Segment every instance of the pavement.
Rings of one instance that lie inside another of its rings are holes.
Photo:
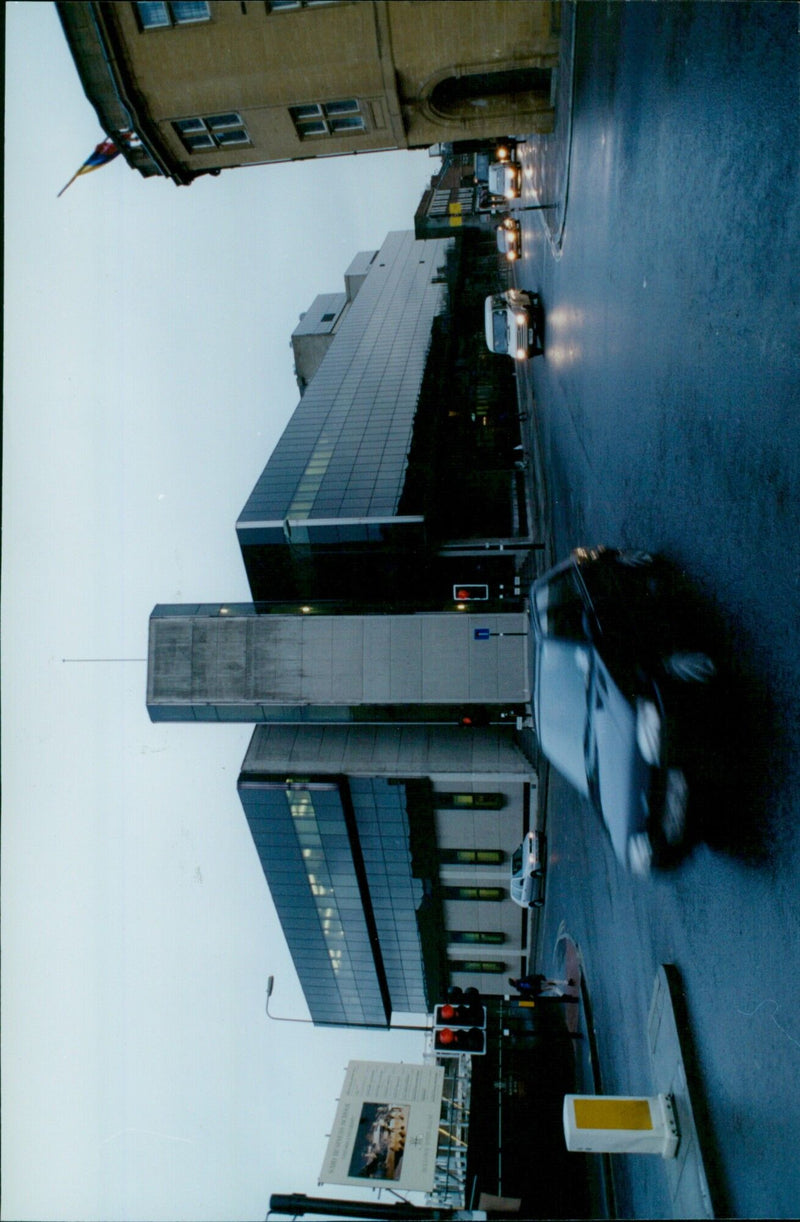
[[[671,1095],[679,1127],[679,1144],[675,1157],[662,1159],[675,1218],[711,1218],[715,1216],[704,1165],[696,1115],[703,1112],[680,976],[674,965],[661,965],[654,984],[647,1031],[652,1070],[652,1093]],[[576,5],[566,0],[562,5],[561,57],[554,83],[556,122],[553,134],[530,138],[523,151],[525,197],[550,206],[537,211],[554,259],[560,258],[567,220],[573,112]],[[589,974],[579,945],[570,934],[566,922],[562,922],[549,955],[539,941],[544,922],[532,913],[529,945],[537,963],[529,962],[528,970],[541,970],[552,978],[573,981],[564,991],[580,998],[581,1004],[564,1006],[566,1026],[574,1035],[576,1094],[603,1094],[603,1084],[591,1000]],[[533,550],[523,572],[524,581],[530,581],[554,562],[546,469],[542,456],[538,411],[528,370],[517,371],[518,402],[527,470],[526,485],[530,533],[541,545]],[[591,1156],[593,1216],[611,1218],[616,1216],[613,1154]],[[534,732],[528,726],[521,732],[521,745],[540,770],[541,823],[546,826],[549,789],[547,782],[548,765],[540,758]],[[658,1155],[625,1156],[652,1158]]]

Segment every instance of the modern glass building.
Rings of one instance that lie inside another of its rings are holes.
[[[498,263],[492,239],[488,257],[474,257],[473,246],[444,239],[417,241],[409,231],[390,234],[362,270],[363,277],[295,411],[237,520],[237,534],[255,602],[298,600],[368,606],[453,606],[455,586],[469,582],[487,585],[487,596],[499,602],[513,598],[517,561],[530,547],[520,466],[516,392],[510,365],[486,351],[482,330],[482,292],[497,288]]]
[[[435,318],[444,311],[447,241],[417,242],[411,233],[391,233],[373,259],[368,274],[324,359],[304,394],[239,517],[236,529],[255,600],[303,597],[347,598],[355,580],[354,569],[380,546],[380,568],[398,564],[409,577],[414,567],[402,562],[425,542],[425,515],[404,494],[412,439]]]
[[[239,776],[238,791],[313,1020],[321,1024],[386,1025],[393,1012],[429,1012],[449,984],[479,987],[483,993],[502,992],[504,977],[521,972],[526,951],[526,916],[508,898],[511,856],[536,813],[537,778],[506,728],[492,727],[469,733],[452,726],[347,726],[271,725],[256,728]]]
[[[294,781],[276,774],[242,773],[238,790],[260,859],[315,1024],[388,1026],[392,1011],[425,1012],[427,1004],[417,913],[423,898],[422,881],[413,877],[405,787],[380,778],[317,777]]]

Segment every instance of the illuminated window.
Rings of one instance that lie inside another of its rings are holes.
[[[208,116],[194,117],[173,121],[173,127],[179,136],[187,151],[192,152],[251,145],[251,141],[241,116],[238,112],[224,112]]]
[[[435,807],[441,809],[471,809],[494,810],[501,809],[505,804],[505,796],[500,793],[469,793],[433,792],[433,802]]]
[[[311,103],[290,107],[290,114],[296,130],[301,139],[319,136],[329,136],[348,132],[365,130],[365,123],[357,99],[344,99],[325,103]]]
[[[439,851],[439,859],[442,864],[459,864],[492,865],[502,864],[507,857],[503,851],[483,849],[446,849]]]
[[[506,898],[506,893],[503,888],[497,887],[453,886],[446,886],[441,889],[444,900],[500,901]]]
[[[501,961],[485,960],[467,960],[463,961],[455,960],[449,960],[448,965],[450,972],[489,973],[499,974],[507,971],[507,964]]]
[[[204,0],[190,0],[186,2],[154,0],[146,0],[135,5],[142,29],[169,28],[180,25],[210,21],[210,5]]]
[[[495,931],[449,931],[447,937],[452,944],[486,944],[499,945],[505,942],[506,936],[503,932]]]
[[[302,9],[322,7],[341,2],[341,0],[266,0],[267,11],[271,13],[278,12],[296,11]]]

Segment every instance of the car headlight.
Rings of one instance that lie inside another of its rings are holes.
[[[646,876],[650,873],[652,858],[652,847],[648,834],[643,832],[632,835],[628,841],[628,864],[631,872],[641,877]]]
[[[510,261],[514,261],[517,256],[515,250],[512,249],[506,252],[506,258]]]
[[[645,762],[652,766],[658,766],[661,756],[661,717],[654,703],[647,700],[639,700],[637,704],[636,717],[636,738],[638,747]]]
[[[518,325],[523,326],[526,324],[526,316],[522,313],[516,314],[516,321]]]
[[[523,348],[519,348],[516,353],[516,357],[521,360],[526,358],[528,352]]]

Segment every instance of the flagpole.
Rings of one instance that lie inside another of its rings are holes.
[[[60,192],[58,193],[57,198],[60,198],[63,194],[68,188],[77,178],[80,174],[83,167],[80,167]]]

